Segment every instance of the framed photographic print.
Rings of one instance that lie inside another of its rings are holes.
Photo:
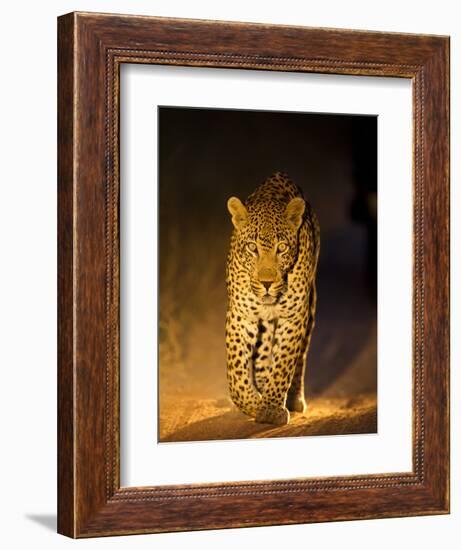
[[[445,37],[72,12],[58,19],[58,231],[59,235],[58,388],[58,532],[71,537],[80,537],[449,513],[449,39]]]

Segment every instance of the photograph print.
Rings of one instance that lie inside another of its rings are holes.
[[[196,441],[377,433],[377,117],[372,115],[265,111],[159,106],[158,110],[159,202],[159,331],[158,406],[159,442]]]

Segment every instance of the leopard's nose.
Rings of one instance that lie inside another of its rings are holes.
[[[263,286],[267,289],[266,290],[267,292],[270,288],[272,284],[272,282],[270,281],[262,281]]]

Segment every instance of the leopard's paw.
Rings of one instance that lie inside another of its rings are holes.
[[[304,396],[300,394],[292,395],[288,394],[287,401],[286,405],[289,411],[304,413],[307,408],[306,402]]]
[[[255,419],[255,421],[259,423],[267,423],[277,425],[279,426],[288,424],[290,419],[290,414],[287,408],[278,406],[263,404],[258,410]]]

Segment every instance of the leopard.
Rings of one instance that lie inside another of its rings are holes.
[[[228,390],[232,401],[240,411],[258,423],[282,426],[290,423],[290,413],[306,413],[305,376],[308,352],[315,323],[317,297],[316,288],[316,277],[320,246],[320,229],[317,217],[309,201],[305,199],[302,190],[283,172],[277,171],[260,184],[244,203],[233,195],[226,203],[233,225],[226,267],[227,308],[225,330]]]

